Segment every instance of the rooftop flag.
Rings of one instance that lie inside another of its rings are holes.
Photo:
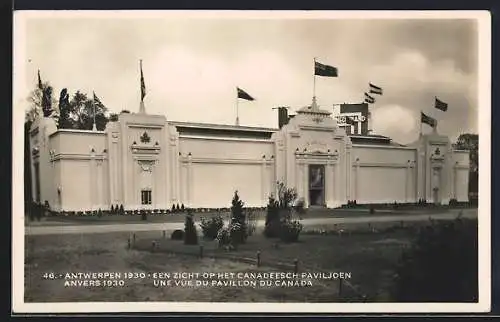
[[[141,89],[141,101],[143,101],[145,96],[146,96],[146,88],[143,74],[142,67],[142,60],[140,60],[140,69],[141,77],[140,75]]]
[[[315,61],[315,70],[314,75],[328,77],[338,77],[338,71],[336,67],[331,66],[319,63],[320,62]]]
[[[237,88],[237,97],[241,99],[244,99],[250,101],[254,101],[255,99],[246,92],[238,87]]]
[[[365,92],[364,95],[365,93],[365,103],[367,103],[371,104],[375,103],[375,98],[370,95],[369,94]]]
[[[427,115],[422,112],[421,113],[421,123],[427,124],[428,125],[434,128],[437,126],[437,120]]]
[[[436,97],[435,98],[435,108],[436,108],[442,111],[447,111],[448,107],[448,104],[440,100]]]
[[[369,83],[369,93],[373,94],[382,95],[383,93],[383,92],[382,88],[371,83]]]

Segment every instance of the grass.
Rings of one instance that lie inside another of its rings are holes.
[[[317,227],[303,232],[299,243],[285,244],[264,238],[260,232],[249,238],[247,244],[241,246],[237,252],[219,250],[213,241],[204,243],[204,258],[199,257],[199,246],[185,246],[182,241],[171,241],[168,234],[164,240],[161,232],[137,232],[135,249],[127,250],[128,233],[86,234],[26,236],[25,251],[25,302],[95,301],[136,301],[259,302],[317,302],[360,301],[360,294],[366,294],[369,301],[388,301],[387,290],[391,285],[394,266],[409,239],[408,231],[402,230],[380,233],[363,233],[361,227],[344,226],[333,229],[344,229],[343,235],[325,233],[327,227]],[[310,271],[349,272],[353,275],[349,281],[360,293],[355,292],[350,288],[343,287],[343,295],[339,297],[337,280],[314,280],[310,287],[268,287],[264,288],[236,287],[203,287],[194,289],[189,287],[155,287],[151,278],[125,280],[125,287],[90,288],[80,287],[64,287],[64,280],[50,280],[43,277],[45,273],[106,272],[146,272],[210,272],[291,271],[296,257],[299,261],[299,272]],[[261,251],[261,264],[258,268],[255,262],[257,249]],[[151,251],[152,240],[158,241],[159,249]],[[346,234],[349,229],[352,235]]]

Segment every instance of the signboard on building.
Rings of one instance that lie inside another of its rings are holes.
[[[365,135],[369,135],[369,111],[368,104],[364,103],[352,104],[346,103],[344,104],[340,104],[340,111],[335,116],[338,126],[345,127],[347,128],[347,134]],[[347,117],[354,121],[354,125],[348,124],[346,123]]]

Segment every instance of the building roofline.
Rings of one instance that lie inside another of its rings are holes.
[[[75,129],[58,129],[58,130],[50,134],[49,137],[55,136],[56,134],[65,133],[83,133],[90,134],[101,135],[107,133],[104,131],[85,130]]]
[[[280,130],[276,128],[252,127],[254,126],[242,126],[223,124],[199,123],[190,122],[168,121],[169,124],[177,127],[196,128],[203,129],[228,130],[235,131],[233,130],[240,131],[244,131],[249,132],[247,131],[258,132],[276,132]]]

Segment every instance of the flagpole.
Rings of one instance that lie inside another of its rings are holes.
[[[313,58],[314,63],[313,76],[313,98],[314,98],[316,97],[315,92],[315,90],[316,76],[315,71],[316,57]]]
[[[238,92],[238,88],[236,88],[237,95],[236,96],[236,125],[239,126],[239,107]]]
[[[93,92],[92,104],[93,106],[93,129],[91,130],[96,131],[97,131],[96,125],[96,121],[95,116],[96,118],[95,102],[95,93]]]
[[[421,109],[420,120],[420,136],[421,138],[423,134],[422,119],[422,115],[423,111]]]

